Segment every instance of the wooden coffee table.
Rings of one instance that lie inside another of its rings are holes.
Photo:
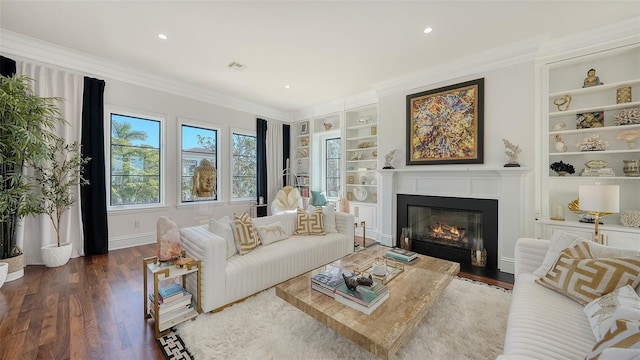
[[[310,276],[323,271],[323,267],[291,279],[276,286],[276,295],[314,318],[330,328],[381,358],[386,359],[392,358],[399,349],[412,335],[418,325],[447,286],[459,272],[460,266],[456,263],[431,257],[419,255],[420,259],[409,265],[405,266],[405,270],[387,284],[391,296],[369,316],[340,303],[332,298],[310,288]],[[373,259],[379,254],[384,254],[386,248],[377,245],[349,255],[334,264],[350,270]]]

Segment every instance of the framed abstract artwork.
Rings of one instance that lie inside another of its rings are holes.
[[[406,99],[406,115],[407,119],[406,138],[406,165],[466,164],[483,163],[483,121],[484,99],[484,78],[408,95]]]

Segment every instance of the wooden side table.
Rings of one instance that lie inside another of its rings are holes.
[[[159,262],[157,257],[150,257],[143,259],[143,275],[144,289],[143,293],[144,309],[144,317],[145,321],[151,317],[154,321],[154,328],[156,339],[164,335],[169,332],[170,328],[182,322],[193,318],[202,312],[201,307],[201,260],[193,260],[179,268],[174,263],[163,263]],[[161,314],[159,314],[158,290],[160,281],[182,277],[182,287],[186,289],[186,276],[196,273],[197,280],[196,308],[183,315],[177,317],[166,322],[161,322]],[[153,286],[153,312],[150,312],[148,306],[148,288],[147,273],[153,274],[154,285]]]

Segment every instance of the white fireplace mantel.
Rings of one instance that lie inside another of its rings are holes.
[[[524,209],[525,203],[525,188],[524,183],[525,175],[532,170],[526,167],[474,167],[421,166],[413,168],[387,169],[379,170],[380,175],[379,194],[383,194],[379,201],[378,222],[379,226],[380,242],[389,246],[394,246],[396,242],[397,207],[396,194],[424,195],[450,197],[494,199],[498,200],[498,267],[503,271],[513,273],[514,267],[512,258],[503,258],[502,253],[506,239],[517,239],[523,235],[525,227]]]

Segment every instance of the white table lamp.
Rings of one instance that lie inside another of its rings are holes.
[[[619,185],[597,185],[579,185],[579,206],[580,210],[594,216],[595,224],[595,241],[598,243],[604,243],[600,241],[599,232],[599,217],[619,212]]]

